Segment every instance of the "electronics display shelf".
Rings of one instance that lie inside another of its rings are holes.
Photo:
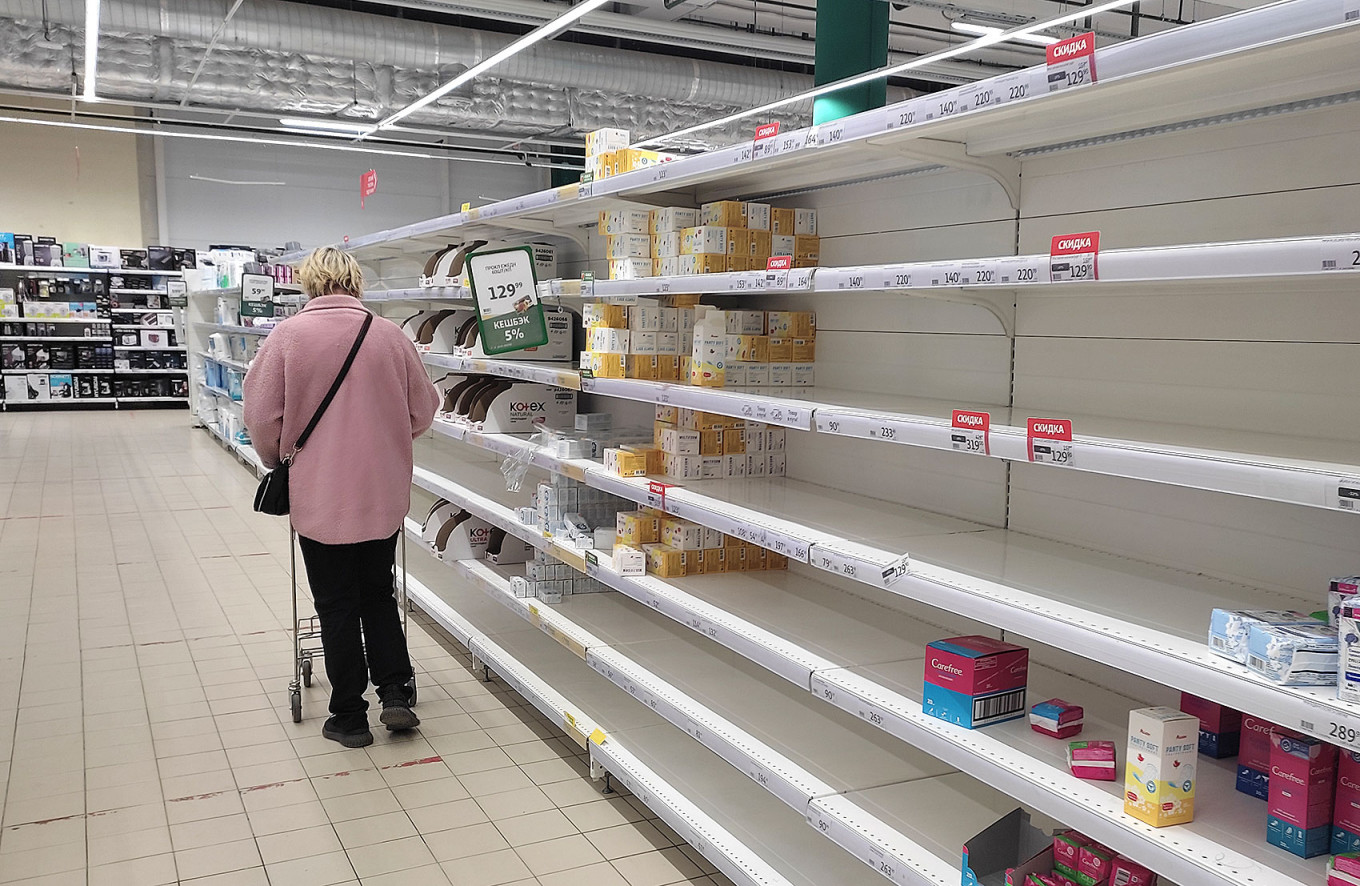
[[[82,374],[114,374],[120,372],[127,372],[127,370],[117,370],[111,367],[92,369],[88,368],[72,369],[6,369],[0,370],[0,374],[9,375],[25,375],[37,373],[46,374],[50,373],[75,375]]]
[[[29,342],[51,341],[80,343],[85,342],[112,342],[112,336],[0,336],[0,341]]]
[[[136,306],[115,306],[111,308],[113,312],[134,313],[144,314],[144,313],[167,314],[172,314],[174,309],[167,308],[148,308]]]
[[[867,886],[883,882],[872,871],[844,853],[827,851],[823,842],[809,839],[807,820],[589,668],[569,651],[545,640],[535,628],[478,589],[482,582],[505,584],[504,573],[483,563],[453,564],[466,580],[449,581],[449,574],[412,547],[407,576],[410,600],[472,652],[474,663],[487,666],[591,753],[592,764],[612,774],[728,878],[741,886],[821,886],[828,883]],[[900,882],[936,886],[938,881],[913,878]]]
[[[263,337],[268,335],[272,328],[260,328],[212,323],[213,322],[196,322],[192,324],[197,328],[233,334],[255,335]]]
[[[751,710],[761,711],[759,736],[795,744],[826,733],[805,715],[778,717],[776,704],[761,694],[780,684],[788,687],[785,697],[829,703],[992,785],[1009,795],[1183,882],[1309,882],[1321,868],[1264,845],[1264,807],[1235,795],[1233,764],[1207,761],[1200,777],[1196,822],[1179,828],[1153,829],[1123,815],[1119,784],[1086,782],[1069,775],[1061,742],[1034,733],[1023,719],[973,732],[921,714],[920,704],[925,644],[949,631],[844,595],[827,586],[785,573],[740,573],[678,579],[618,576],[601,553],[586,571],[632,600],[629,604],[613,595],[571,596],[562,607],[515,599],[504,586],[490,587],[502,602],[693,735],[696,723],[705,725],[699,739],[790,804],[803,802],[784,769],[757,758],[733,759],[760,742],[749,737],[735,744],[722,740],[723,725]],[[1128,710],[1151,703],[1175,702],[1172,694],[1144,683],[1156,697],[1131,697],[1031,662],[1030,698],[1054,696],[1089,700],[1083,738],[1109,738],[1122,748]],[[491,464],[462,464],[457,475],[467,486],[417,474],[417,486],[458,504],[580,568],[581,555],[516,522],[511,509],[492,498],[503,483]],[[821,744],[814,759],[795,755],[797,761],[814,770],[829,757]],[[675,628],[665,640],[656,638],[656,623],[665,615]],[[718,655],[700,637],[742,654],[745,660]],[[871,758],[848,765],[878,772]],[[947,841],[931,848],[946,859],[951,857]],[[744,685],[737,673],[759,677],[759,685]],[[921,807],[906,798],[896,814]],[[408,528],[419,545],[419,526],[408,520]],[[1009,807],[990,798],[988,807],[1002,812]],[[864,810],[841,810],[854,819]]]
[[[168,291],[160,289],[139,289],[117,288],[110,288],[110,294],[117,295],[166,295]]]
[[[173,328],[160,325],[138,324],[123,324],[116,323],[112,326],[116,330],[140,330],[144,329],[153,330],[163,330]]]
[[[178,271],[107,268],[22,265],[10,263],[0,263],[0,271],[17,271],[61,274],[70,273],[122,275],[142,275],[172,277],[178,278],[182,276],[182,272]]]
[[[115,345],[113,350],[120,351],[147,351],[170,352],[181,352],[186,351],[186,347],[182,345],[157,347],[139,346],[125,346]]]
[[[1327,740],[1360,747],[1339,737],[1360,731],[1360,712],[1337,699],[1331,687],[1289,687],[1275,684],[1206,649],[1207,624],[1212,608],[1279,608],[1279,595],[1263,589],[1227,582],[785,478],[691,481],[682,484],[611,475],[598,463],[582,459],[560,459],[535,446],[531,463],[616,495],[760,545],[815,568],[1007,630],[1169,686],[1187,690]],[[510,435],[485,434],[437,420],[435,432],[502,455],[520,452],[531,444]],[[432,446],[422,448],[422,466],[455,477],[458,461]],[[1308,601],[1298,600],[1294,607],[1308,609]]]
[[[207,423],[200,425],[206,430],[229,452],[245,465],[258,478],[262,477],[267,471],[252,446],[239,444],[227,438],[218,428],[215,424]]]
[[[17,318],[2,318],[0,322],[11,323],[17,322],[24,323],[65,324],[88,324],[111,323],[111,319],[107,317],[95,318],[59,317],[46,318],[42,317],[19,317]]]
[[[116,398],[63,398],[43,400],[0,400],[6,409],[16,406],[43,406],[92,405],[112,405],[118,402]]]
[[[133,397],[120,397],[116,398],[117,402],[121,404],[154,403],[174,403],[187,405],[187,400],[183,397],[159,396],[135,396]]]
[[[1041,65],[918,97],[805,130],[792,131],[758,143],[747,142],[594,182],[547,190],[337,243],[362,259],[389,257],[419,248],[444,245],[453,231],[470,236],[505,229],[576,236],[571,227],[594,222],[598,212],[664,193],[683,190],[691,201],[764,193],[860,180],[884,173],[948,165],[993,174],[1016,200],[1019,162],[1006,154],[1044,146],[1342,94],[1360,88],[1360,69],[1346,61],[1360,48],[1360,21],[1353,20],[1353,3],[1335,0],[1286,0],[1095,50],[1096,84],[1049,93],[1046,67]],[[304,254],[292,253],[281,260],[298,261]]]
[[[145,368],[116,369],[117,374],[124,375],[130,374],[153,375],[161,375],[172,374],[183,375],[187,374],[188,370],[184,368],[157,368],[155,369]],[[173,398],[176,399],[184,399],[182,398]]]
[[[209,361],[214,362],[244,373],[248,371],[249,367],[247,363],[226,358],[215,357],[205,351],[201,351],[196,354],[203,359]]]

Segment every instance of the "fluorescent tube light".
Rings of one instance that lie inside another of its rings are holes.
[[[976,24],[964,21],[952,21],[952,28],[957,31],[977,36],[988,36],[1003,33],[1003,28]],[[1037,34],[1020,36],[1012,38],[1016,42],[1026,43],[1045,47],[1058,42],[1060,38]]]
[[[85,0],[85,38],[83,100],[97,101],[96,88],[97,60],[101,0]]]
[[[809,90],[720,118],[636,143],[639,147],[663,142],[715,127],[722,126],[847,88],[861,85],[916,69],[937,61],[961,56],[1005,41],[1022,37],[1131,4],[1135,0],[1109,0],[1096,5],[1078,7],[1073,11],[1054,18],[981,36],[962,44],[917,57],[907,62],[885,67],[819,86]]]
[[[583,0],[568,11],[509,44],[501,50],[419,99],[384,119],[371,129],[358,137],[362,138],[378,129],[385,129],[474,79],[537,42],[553,37],[590,12],[604,5],[612,0]]]
[[[316,133],[334,133],[339,135],[354,136],[370,133],[373,129],[373,124],[324,119],[285,117],[279,119],[279,123],[288,130]]]

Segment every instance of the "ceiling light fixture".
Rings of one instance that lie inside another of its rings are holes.
[[[372,124],[315,118],[307,118],[285,117],[278,120],[282,127],[291,131],[298,131],[320,134],[332,133],[344,136],[354,136],[368,133],[372,128]]]
[[[537,42],[550,38],[563,31],[590,12],[606,4],[609,0],[584,0],[566,12],[507,45],[502,49],[426,95],[367,129],[359,135],[360,140],[374,132],[388,127],[462,86]]]
[[[952,22],[952,29],[976,36],[988,36],[1002,33],[1003,29],[999,27],[974,24],[969,22],[956,20]],[[1029,34],[1012,38],[1016,42],[1025,43],[1045,47],[1058,42],[1060,38],[1037,34]]]
[[[101,0],[85,0],[85,31],[83,99],[87,101],[97,101],[96,88],[96,80],[100,14]]]
[[[905,63],[884,67],[820,86],[743,111],[636,143],[635,147],[658,144],[708,129],[725,125],[834,92],[904,73],[938,61],[963,55],[1009,40],[1015,39],[1131,4],[1136,0],[1108,0],[1100,4],[1077,7],[1075,11],[1040,22],[1036,22],[981,36],[962,44],[917,57]]]

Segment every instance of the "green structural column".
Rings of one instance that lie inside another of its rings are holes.
[[[817,0],[815,63],[815,84],[821,85],[884,66],[887,61],[890,4],[884,0]],[[886,80],[879,81],[831,93],[814,99],[814,123],[820,124],[872,108],[881,107],[886,103]]]

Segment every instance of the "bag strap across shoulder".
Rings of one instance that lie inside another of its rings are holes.
[[[348,373],[372,323],[374,315],[366,310],[366,316],[359,332],[339,372],[326,395],[297,441],[290,456],[284,460],[289,465],[307,441],[334,398]]]

